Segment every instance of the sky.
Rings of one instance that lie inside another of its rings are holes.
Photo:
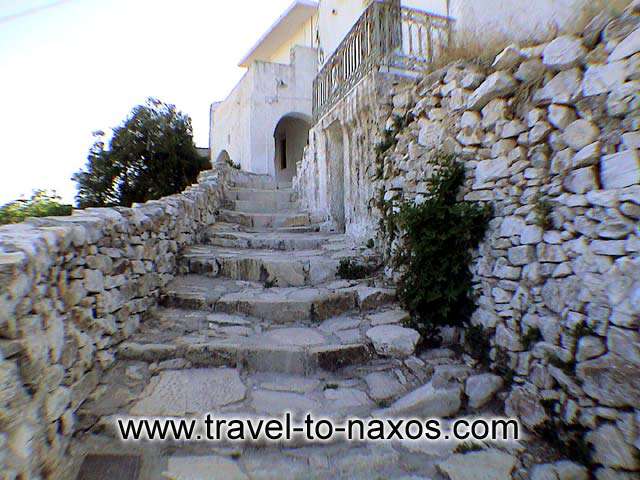
[[[175,105],[193,119],[196,146],[208,147],[209,106],[212,102],[224,99],[245,72],[236,64],[293,0],[0,0],[0,205],[20,197],[29,196],[34,189],[56,190],[68,204],[73,202],[76,188],[70,177],[85,165],[88,150],[93,142],[92,131],[107,130],[121,123],[133,107],[151,96]]]

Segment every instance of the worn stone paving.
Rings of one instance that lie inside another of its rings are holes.
[[[468,451],[452,442],[330,443],[253,444],[209,443],[122,443],[117,439],[115,417],[203,416],[208,413],[244,417],[315,413],[338,421],[349,416],[386,418],[411,415],[421,418],[490,415],[500,414],[502,378],[473,370],[472,363],[445,348],[415,354],[420,334],[402,325],[409,316],[396,304],[394,290],[377,276],[359,281],[336,279],[338,259],[350,257],[372,266],[376,261],[375,252],[348,244],[345,236],[317,232],[308,215],[297,213],[294,196],[285,185],[277,185],[265,177],[251,176],[246,184],[227,189],[229,207],[245,209],[221,214],[229,223],[216,224],[207,235],[207,244],[186,249],[181,265],[181,274],[164,291],[161,305],[142,326],[139,332],[119,347],[115,365],[77,415],[84,434],[76,436],[69,472],[77,471],[84,453],[140,454],[142,458],[141,480],[292,479],[406,479],[497,480],[529,477],[528,471],[541,455],[536,444],[528,440],[506,445],[478,445]],[[555,474],[557,479],[586,478],[577,465],[571,476]],[[555,458],[544,450],[544,462]]]

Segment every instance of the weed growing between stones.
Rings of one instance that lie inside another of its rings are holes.
[[[542,340],[542,335],[540,329],[536,327],[531,327],[527,332],[522,338],[521,342],[525,350],[528,351],[537,343]]]
[[[544,199],[541,195],[538,195],[535,200],[534,208],[535,220],[536,225],[546,231],[552,230],[554,225],[551,216],[553,212],[553,206],[549,201]]]
[[[492,207],[488,205],[482,206],[476,203],[457,200],[458,193],[464,182],[465,167],[452,155],[435,151],[430,161],[434,167],[434,173],[427,181],[427,190],[423,203],[405,202],[400,207],[398,213],[391,213],[393,223],[401,234],[402,240],[394,253],[393,265],[401,274],[398,292],[402,304],[412,315],[412,327],[420,331],[427,343],[438,343],[441,328],[447,326],[460,327],[468,325],[471,315],[476,308],[472,293],[472,274],[469,267],[472,261],[472,251],[477,248],[483,238],[492,214]]]
[[[340,261],[337,273],[338,277],[347,280],[357,280],[365,278],[370,276],[372,272],[371,268],[365,265],[360,264],[354,260],[350,258],[344,258],[340,260]]]
[[[584,323],[579,323],[575,328],[573,333],[576,340],[579,340],[584,337],[590,336],[597,337],[597,334],[593,328],[589,326]]]
[[[593,451],[590,445],[586,440],[587,430],[583,427],[576,425],[567,425],[560,420],[557,410],[558,404],[557,400],[543,401],[543,405],[550,419],[534,430],[535,434],[564,455],[567,459],[587,467],[592,471],[595,470],[592,457]]]
[[[465,340],[464,344],[466,352],[468,353],[484,367],[489,367],[491,363],[491,360],[489,355],[491,347],[490,340],[490,334],[480,325],[469,325],[465,331]]]
[[[511,368],[511,364],[509,355],[505,349],[496,346],[495,351],[495,359],[492,366],[492,370],[498,375],[502,377],[504,382],[505,387],[510,387],[513,383],[515,376],[515,371]]]
[[[554,355],[550,355],[548,359],[549,364],[559,369],[568,376],[573,378],[577,382],[576,375],[576,362],[574,361],[567,362]]]
[[[484,450],[484,448],[481,444],[469,441],[469,442],[460,443],[455,449],[453,453],[462,454],[480,451]]]
[[[412,123],[415,119],[412,113],[409,112],[403,117],[397,115],[393,115],[391,124],[382,131],[382,140],[377,143],[374,148],[376,156],[376,171],[373,176],[373,180],[379,180],[384,178],[384,162],[385,154],[391,149],[396,146],[398,142],[397,135],[400,132]]]

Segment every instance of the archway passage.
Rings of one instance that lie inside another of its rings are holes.
[[[278,181],[291,181],[296,174],[297,163],[302,160],[304,149],[308,144],[310,123],[305,116],[297,114],[290,114],[281,118],[276,127],[274,133],[275,147],[275,176]]]

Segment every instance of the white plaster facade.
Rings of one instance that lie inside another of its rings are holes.
[[[249,172],[273,175],[288,182],[296,175],[295,165],[301,160],[303,151],[309,140],[308,131],[312,124],[313,94],[313,81],[322,67],[332,56],[365,10],[374,0],[296,0],[264,35],[240,62],[240,66],[247,68],[247,72],[225,101],[213,104],[211,108],[210,147],[212,161],[228,158]],[[465,36],[487,44],[494,37],[516,41],[538,39],[582,27],[589,13],[600,8],[614,8],[629,2],[625,0],[385,0],[441,16],[449,15],[455,20],[454,35]]]
[[[226,153],[234,163],[239,164],[243,170],[256,173],[276,175],[275,155],[276,151],[275,133],[279,122],[286,117],[298,119],[310,126],[312,110],[312,85],[316,70],[316,49],[296,45],[291,52],[291,65],[259,61],[254,61],[243,78],[225,101],[212,105],[210,143],[213,162],[218,160]]]
[[[210,143],[211,158],[213,162],[228,158],[249,172],[273,175],[283,180],[291,180],[295,173],[295,165],[301,160],[304,147],[307,143],[312,116],[313,81],[323,63],[330,58],[344,37],[373,0],[322,0],[318,3],[308,0],[296,0],[240,62],[239,66],[247,68],[247,72],[226,99],[211,105]],[[401,0],[402,5],[441,14],[446,13],[446,0]],[[286,169],[282,159],[283,144],[286,151]]]
[[[560,33],[580,31],[595,12],[607,9],[614,11],[620,11],[629,4],[629,0],[450,0],[450,15],[456,19],[456,34],[471,36],[482,43],[490,43],[493,39],[517,41],[544,41]]]
[[[305,0],[298,0],[286,11],[241,61],[239,66],[247,68],[247,72],[226,99],[211,106],[210,145],[212,162],[228,159],[250,172],[271,175],[286,180],[291,180],[295,172],[296,157],[300,155],[307,141],[312,113],[312,94],[313,80],[317,72],[317,49],[313,49],[317,3]],[[286,168],[282,169],[283,159],[286,160]],[[285,154],[280,153],[285,144]]]

